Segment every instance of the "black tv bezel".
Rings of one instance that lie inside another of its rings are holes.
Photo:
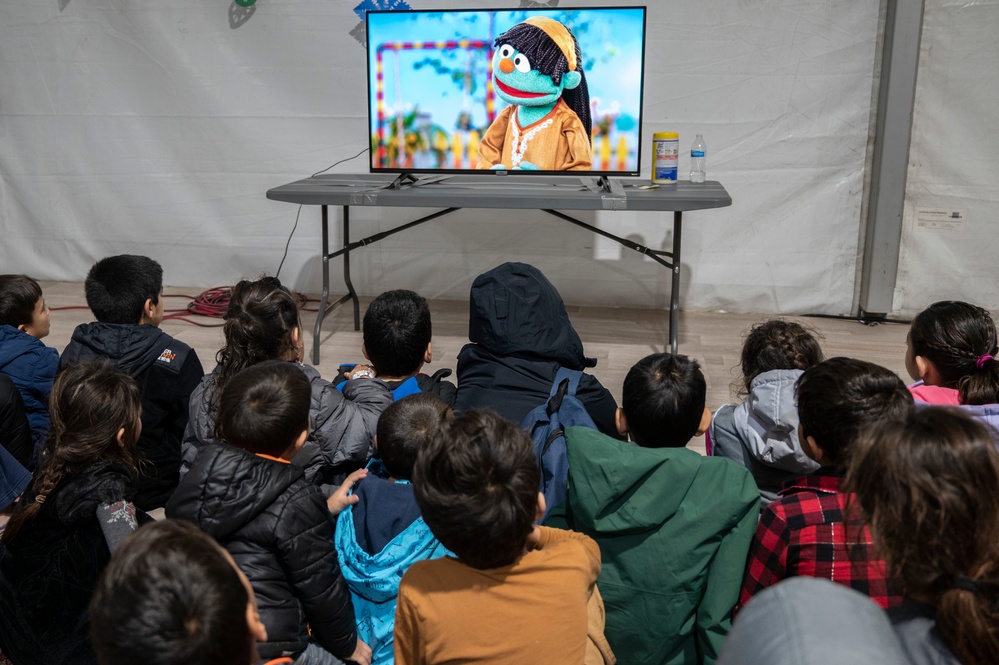
[[[368,154],[368,172],[374,174],[412,174],[467,175],[528,176],[617,177],[637,177],[641,175],[643,136],[645,65],[648,21],[648,8],[644,5],[610,6],[599,6],[466,8],[386,10],[369,10],[365,12],[365,31],[367,36],[368,16],[372,14],[385,14],[519,12],[547,13],[565,11],[620,10],[642,10],[642,35],[641,54],[642,72],[639,90],[638,143],[637,150],[636,171],[607,170],[529,170],[469,169],[406,167],[374,167],[375,154]],[[374,140],[372,129],[372,87],[373,77],[370,39],[366,41],[366,115],[369,153]]]

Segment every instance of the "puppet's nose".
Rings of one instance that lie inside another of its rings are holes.
[[[507,74],[511,73],[514,69],[514,63],[508,58],[502,58],[499,63],[499,67],[502,72]]]

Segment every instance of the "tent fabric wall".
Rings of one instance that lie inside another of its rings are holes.
[[[999,309],[999,289],[995,288],[999,274],[999,236],[995,233],[999,218],[999,44],[999,1],[925,0],[923,24],[899,264],[894,307],[902,315],[912,315],[938,300],[956,299],[969,301],[994,310]],[[930,217],[916,215],[919,210],[953,211],[963,215],[963,220],[940,224],[925,223]]]
[[[367,146],[365,58],[354,1],[260,0],[248,11],[220,0],[6,0],[0,4],[0,263],[3,272],[26,272],[40,279],[81,280],[94,259],[117,252],[145,253],[163,263],[168,284],[205,287],[276,270],[298,209],[265,199],[265,190],[326,168]],[[680,131],[682,153],[699,131],[708,143],[708,178],[721,180],[733,197],[733,207],[684,215],[684,308],[849,314],[853,305],[880,10],[879,0],[707,0],[696,3],[668,0],[649,4],[643,137],[649,145],[653,131]],[[434,298],[465,298],[474,275],[504,260],[530,261],[548,273],[570,303],[663,307],[668,301],[668,273],[648,259],[544,215],[464,210],[364,249],[352,260],[354,283],[363,295],[406,286]],[[298,290],[319,290],[319,210],[304,207],[281,276]],[[600,212],[586,218],[611,231],[663,249],[671,246],[669,215]],[[354,209],[351,235],[358,239],[408,221],[400,210]],[[495,2],[411,2],[412,8],[493,7]],[[337,172],[366,172],[366,155],[335,168]]]

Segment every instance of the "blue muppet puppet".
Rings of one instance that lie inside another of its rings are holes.
[[[542,170],[546,171],[591,170],[591,125],[588,89],[583,71],[578,43],[568,28],[558,21],[541,16],[530,18],[514,26],[496,39],[492,65],[497,94],[511,105],[502,110],[486,131],[479,147],[479,168],[498,170]]]

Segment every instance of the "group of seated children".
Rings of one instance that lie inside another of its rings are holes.
[[[429,306],[413,291],[389,291],[374,299],[365,315],[362,354],[369,364],[344,365],[332,382],[302,362],[303,336],[296,299],[275,277],[245,280],[233,287],[215,370],[205,376],[194,350],[163,332],[162,269],[147,257],[116,256],[95,263],[84,287],[97,322],[79,326],[61,358],[39,341],[48,331],[48,311],[37,283],[21,275],[0,275],[0,372],[12,380],[0,417],[0,494],[11,517],[0,537],[0,651],[15,663],[296,663],[660,663],[664,664],[810,662],[813,645],[828,662],[949,663],[972,665],[999,662],[999,438],[999,365],[995,325],[986,310],[961,302],[937,302],[914,319],[905,363],[917,384],[907,387],[892,371],[861,360],[824,357],[816,336],[798,323],[773,319],[748,332],[741,357],[743,402],[709,411],[699,363],[682,355],[655,353],[634,364],[623,383],[621,406],[585,368],[592,367],[555,287],[535,267],[508,262],[478,277],[472,286],[468,343],[458,355],[457,385],[421,371],[433,358]],[[533,441],[526,425],[537,408],[557,411],[572,401],[586,411],[591,426],[573,426]],[[563,457],[558,505],[545,505],[551,454]],[[693,437],[707,433],[707,457],[685,448]],[[557,390],[566,370],[576,373],[571,393]]]

